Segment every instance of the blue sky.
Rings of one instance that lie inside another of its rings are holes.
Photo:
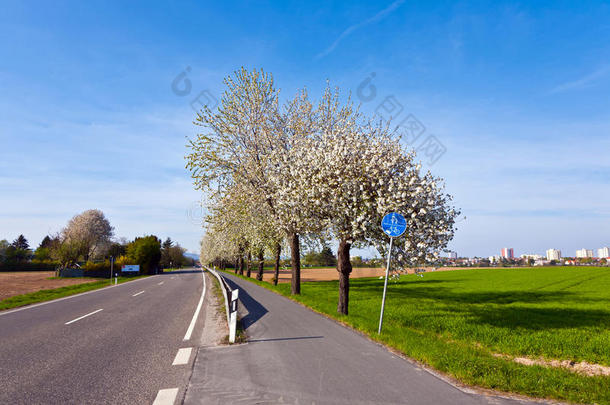
[[[6,1],[0,21],[0,238],[14,239],[22,232],[36,245],[46,233],[59,231],[74,214],[93,207],[104,210],[119,236],[132,237],[150,233],[174,239],[195,252],[202,232],[197,223],[199,194],[193,190],[184,166],[185,138],[194,135],[192,100],[220,99],[223,77],[242,66],[270,70],[286,97],[305,85],[317,97],[327,80],[348,92],[371,114],[389,100],[400,106],[397,122],[410,114],[426,127],[414,147],[433,134],[446,151],[433,165],[424,159],[424,166],[446,180],[447,189],[464,215],[451,247],[461,255],[491,256],[507,245],[518,253],[541,253],[554,246],[573,256],[575,249],[610,246],[610,103],[610,4],[599,2],[366,2],[283,2],[219,4],[198,2],[78,2],[74,1],[36,2]],[[183,71],[192,85],[189,93],[180,97],[172,91],[172,81]]]

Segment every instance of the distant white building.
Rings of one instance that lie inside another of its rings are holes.
[[[452,252],[454,251],[450,252],[449,253],[448,258],[451,259],[457,259],[458,257],[457,252]]]
[[[589,249],[583,249],[585,248],[576,251],[576,258],[592,258],[593,256],[593,250]]]
[[[608,247],[604,247],[597,250],[598,256],[598,258],[610,258],[610,248]]]
[[[546,252],[546,256],[547,260],[556,260],[556,261],[561,259],[561,251],[557,249],[548,249]]]
[[[544,258],[544,256],[536,254],[523,254],[519,257],[523,259],[528,259],[539,260]]]
[[[496,263],[500,261],[500,256],[496,256],[498,255],[494,256],[489,256],[488,260],[489,260],[491,264]]]

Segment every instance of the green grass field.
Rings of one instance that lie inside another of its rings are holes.
[[[106,287],[110,284],[109,279],[103,279],[101,280],[88,283],[79,284],[51,289],[41,290],[36,292],[13,296],[0,301],[0,310],[4,310],[55,299],[101,288]],[[121,283],[148,276],[136,276],[134,277],[118,277],[118,283]],[[112,282],[114,283],[114,278]]]
[[[469,384],[544,398],[553,398],[585,403],[610,403],[610,377],[581,375],[562,368],[523,365],[491,354],[563,360],[584,361],[610,366],[610,268],[578,267],[548,267],[544,268],[480,269],[425,273],[422,279],[414,275],[403,276],[398,283],[389,282],[383,333],[377,334],[383,279],[351,279],[349,317],[336,314],[338,281],[302,283],[302,295],[294,298],[318,311],[334,317],[399,350],[408,356],[431,366]],[[289,283],[275,287],[263,282],[265,286],[288,296],[290,292]]]

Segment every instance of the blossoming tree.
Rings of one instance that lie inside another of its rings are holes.
[[[280,178],[284,181],[290,181],[293,163],[288,152],[300,139],[308,137],[314,131],[313,109],[307,98],[307,93],[303,91],[287,103],[283,111],[279,110],[278,91],[274,86],[272,76],[260,71],[249,72],[243,68],[225,80],[226,90],[223,95],[221,105],[216,113],[205,107],[197,116],[195,124],[206,129],[189,142],[190,153],[186,156],[187,166],[191,173],[196,189],[209,193],[212,199],[220,196],[236,184],[249,200],[264,201],[269,219],[268,224],[281,230],[290,242],[292,261],[292,294],[300,294],[300,267],[299,234],[310,231],[311,222],[304,220],[305,207],[287,205],[282,184],[269,180]],[[276,273],[277,278],[281,243],[275,237]],[[257,252],[260,272],[261,252],[260,245]]]
[[[348,314],[349,290],[349,276],[352,270],[350,259],[350,250],[353,245],[366,246],[377,245],[383,253],[382,246],[388,241],[380,226],[382,217],[391,210],[403,213],[408,219],[407,231],[399,247],[399,257],[402,262],[430,259],[435,252],[446,247],[454,232],[454,220],[458,212],[448,205],[452,198],[444,193],[440,181],[428,173],[422,175],[413,152],[409,153],[400,145],[400,138],[396,136],[385,126],[362,122],[363,117],[348,104],[340,106],[338,94],[327,90],[320,107],[320,135],[305,141],[291,152],[297,157],[292,159],[310,167],[295,168],[301,175],[295,183],[292,195],[301,196],[302,204],[308,203],[314,207],[315,215],[339,242],[337,269],[339,273],[339,292],[338,313]]]

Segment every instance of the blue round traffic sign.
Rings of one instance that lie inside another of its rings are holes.
[[[405,232],[406,228],[406,221],[404,217],[400,214],[392,212],[385,215],[381,223],[383,231],[390,237],[396,237],[401,236]]]

